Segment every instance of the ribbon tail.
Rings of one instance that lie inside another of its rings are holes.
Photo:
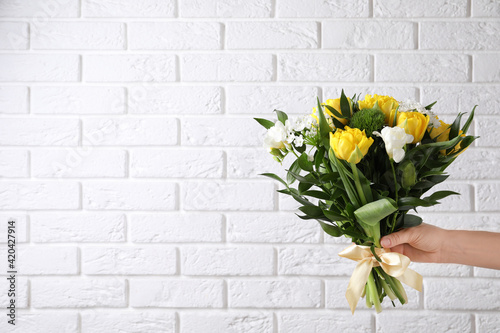
[[[416,290],[420,292],[422,291],[422,288],[423,278],[420,274],[416,272],[411,269],[407,268],[405,272],[401,276],[397,277],[397,279]]]
[[[358,262],[357,266],[354,270],[349,282],[346,293],[346,298],[349,304],[349,305],[353,315],[354,313],[358,302],[361,297],[363,290],[366,284],[370,273],[373,267],[373,263],[371,259],[364,259]]]

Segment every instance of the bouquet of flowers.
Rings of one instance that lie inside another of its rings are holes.
[[[428,195],[428,191],[434,186],[444,181],[448,176],[444,171],[477,137],[466,135],[474,116],[474,108],[463,126],[460,125],[463,114],[459,113],[451,125],[443,122],[430,110],[436,102],[424,107],[415,101],[400,102],[390,96],[368,95],[362,100],[354,96],[348,99],[342,90],[340,98],[326,100],[325,104],[319,101],[311,114],[298,117],[288,117],[286,113],[276,110],[278,120],[274,122],[266,119],[255,118],[267,131],[263,144],[275,160],[281,163],[286,156],[291,155],[295,159],[287,171],[286,181],[271,172],[262,174],[282,183],[284,188],[277,192],[291,196],[300,203],[301,219],[316,219],[326,233],[334,237],[345,236],[352,239],[353,244],[338,255],[358,262],[348,285],[346,296],[353,314],[360,298],[365,297],[368,307],[374,306],[377,312],[381,311],[381,303],[386,295],[393,301],[397,299],[404,305],[408,300],[401,282],[421,291],[422,277],[407,266],[411,263],[408,257],[381,247],[379,238],[404,228],[414,227],[422,223],[422,217],[408,213],[420,207],[428,207],[438,204],[441,199],[458,193],[451,191],[438,191]]]

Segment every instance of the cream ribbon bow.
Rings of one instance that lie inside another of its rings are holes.
[[[382,248],[375,248],[375,252],[382,262],[378,262],[371,251],[369,246],[365,246],[353,244],[339,253],[339,256],[353,260],[358,262],[349,282],[346,293],[346,297],[353,314],[360,298],[372,268],[380,266],[387,274],[396,278],[400,281],[421,292],[422,290],[422,276],[416,272],[408,268],[411,261],[407,256]]]

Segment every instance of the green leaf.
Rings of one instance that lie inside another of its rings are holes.
[[[317,171],[319,171],[319,169],[323,160],[325,153],[325,149],[322,147],[315,152],[314,160],[314,164]]]
[[[472,121],[474,117],[475,110],[477,106],[478,105],[475,105],[465,124],[464,125],[461,130],[462,130],[463,133],[466,134]]]
[[[323,109],[319,100],[319,98],[317,98],[317,114],[319,122],[319,132],[321,140],[325,148],[329,149],[329,139],[330,127],[324,115],[323,110]]]
[[[367,204],[357,209],[354,214],[359,221],[367,225],[372,226],[376,225],[379,221],[393,213],[397,210],[395,203],[392,199],[384,198]]]
[[[325,233],[329,234],[331,236],[335,237],[339,237],[343,235],[343,233],[341,229],[337,226],[318,221]]]
[[[300,171],[301,170],[297,160],[295,160],[290,167],[287,174],[287,178],[288,184],[291,184],[297,179],[295,175],[299,175]]]
[[[306,191],[310,189],[313,185],[314,184],[308,183],[300,182],[298,186],[298,190],[301,194]]]
[[[343,89],[342,88],[340,100],[340,104],[341,112],[344,117],[345,118],[349,119],[351,116],[351,110],[350,105],[348,99],[344,93]]]
[[[271,178],[280,182],[287,187],[288,187],[288,185],[285,181],[275,174],[271,173],[262,173],[264,174],[260,174],[260,175]]]
[[[431,110],[431,108],[438,102],[436,101],[426,106],[425,107],[426,110]]]
[[[287,114],[285,112],[278,110],[275,109],[274,111],[277,113],[278,120],[283,123],[283,126],[288,118]]]
[[[302,206],[298,208],[301,211],[307,215],[314,218],[319,218],[324,217],[324,215],[322,210],[320,207],[313,205],[309,205],[305,206]]]
[[[300,168],[303,170],[310,172],[313,171],[313,162],[309,161],[308,159],[308,155],[305,153],[303,153],[298,159],[298,163]]]
[[[329,220],[334,221],[346,221],[350,220],[349,218],[331,211],[329,210],[323,210],[323,213]]]
[[[450,128],[449,139],[451,140],[457,137],[459,133],[460,124],[463,113],[459,113],[452,124]]]
[[[324,105],[324,107],[325,107],[335,116],[342,119],[346,119],[348,118],[344,116],[335,109],[329,105]]]
[[[269,120],[261,118],[254,118],[257,122],[267,129],[268,129],[274,126],[275,124],[275,123]]]
[[[330,200],[330,195],[322,191],[312,190],[308,191],[301,192],[301,195],[312,197],[319,199],[326,200]]]
[[[428,207],[432,206],[436,204],[436,202],[432,202],[414,197],[401,197],[403,198],[399,198],[398,203],[399,208],[407,206],[411,207],[415,207],[419,206]]]
[[[336,157],[334,152],[331,147],[329,151],[329,156],[330,160],[335,166],[338,171],[344,187],[350,200],[356,207],[360,207],[360,200],[352,182],[348,179],[347,174],[346,176],[347,171],[340,161]]]
[[[403,227],[405,228],[414,227],[419,225],[422,223],[422,219],[421,217],[409,214],[405,214],[404,217]]]
[[[452,191],[442,190],[444,191],[438,191],[429,196],[425,198],[424,199],[424,200],[435,201],[440,200],[447,197],[451,195],[460,195],[459,193]]]

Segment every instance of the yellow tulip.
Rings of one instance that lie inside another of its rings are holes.
[[[405,129],[405,133],[412,135],[414,139],[411,144],[415,144],[421,141],[427,129],[428,125],[430,119],[428,115],[425,115],[419,112],[399,112],[397,118],[397,126]]]
[[[363,157],[367,154],[370,147],[374,142],[373,138],[368,138],[366,135],[364,130],[362,131],[356,128],[351,128],[346,125],[344,130],[338,128],[334,133],[330,133],[330,145],[334,152],[337,158],[356,164],[360,162]]]
[[[325,103],[321,103],[324,108],[325,113],[327,113],[330,117],[334,117],[335,118],[344,125],[346,125],[348,121],[348,119],[342,118],[340,118],[336,116],[325,107],[323,106],[327,105],[333,108],[338,112],[342,114],[340,106],[340,98],[336,98],[338,99],[327,99]],[[316,111],[316,107],[314,107],[313,110],[312,117],[316,119],[318,122],[318,119],[316,115],[317,109]],[[348,99],[350,107],[350,113],[352,116],[352,107],[351,100],[349,97]]]
[[[440,124],[440,127],[436,128],[437,127],[433,127],[429,129],[429,134],[432,139],[435,139],[436,142],[442,142],[447,141],[449,140],[450,128],[451,125],[446,123],[441,120],[439,120]],[[450,154],[456,152],[459,148],[460,150],[460,143],[455,146],[455,148],[450,153]],[[441,150],[440,152],[441,154],[446,155],[446,150]],[[460,129],[459,134],[461,136],[465,136],[461,130]]]
[[[373,108],[377,101],[380,109],[384,112],[385,116],[385,123],[389,126],[393,127],[393,121],[396,110],[399,104],[393,97],[374,94],[374,96],[367,94],[364,100],[358,101],[359,109],[361,110],[367,108]]]

